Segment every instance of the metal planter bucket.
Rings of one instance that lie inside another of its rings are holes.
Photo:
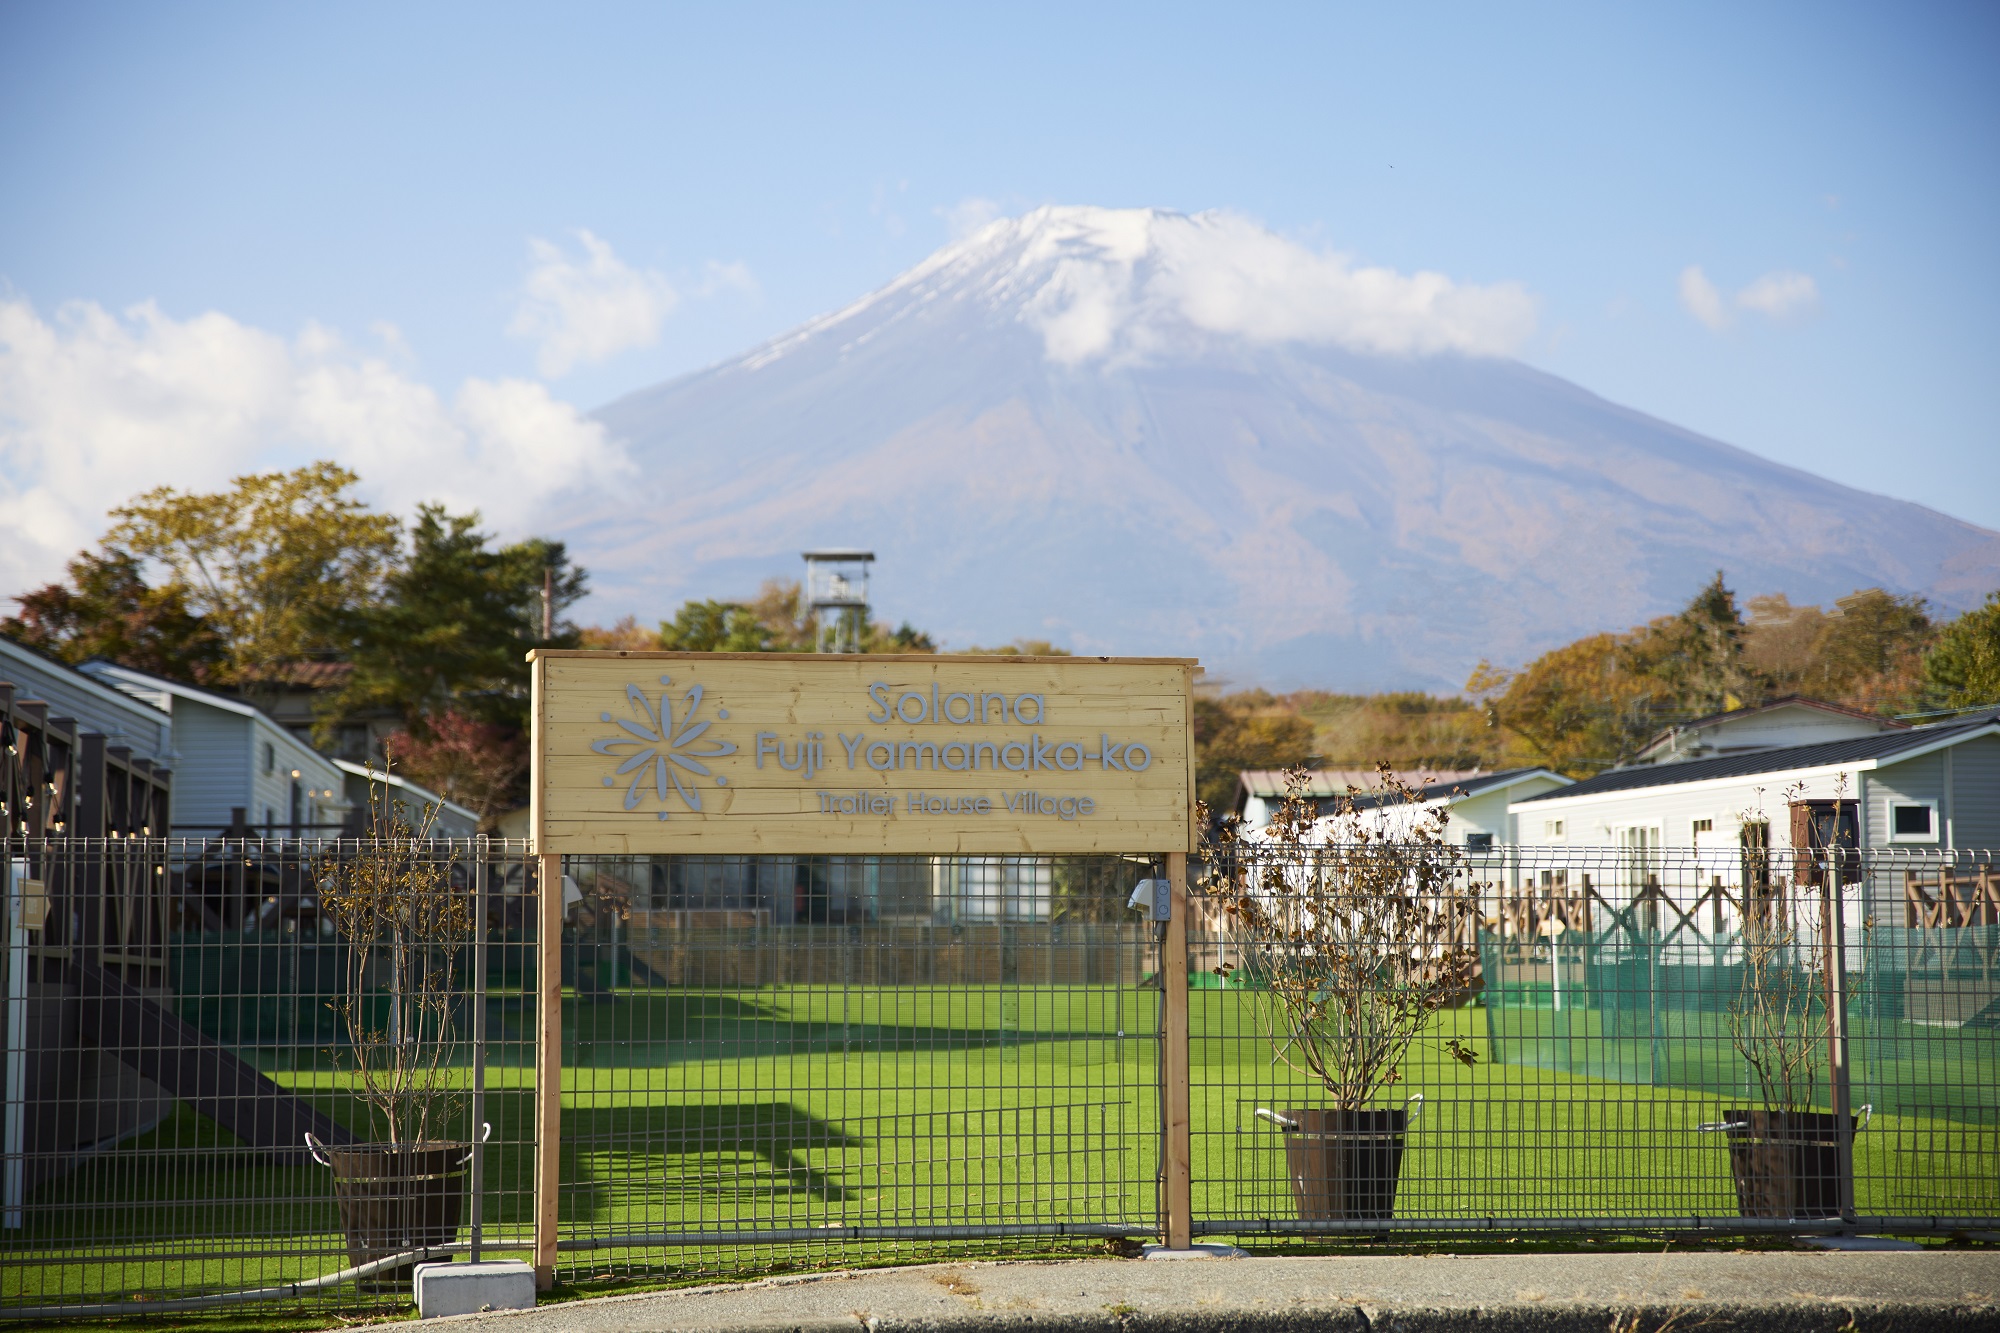
[[[1721,1122],[1700,1126],[1702,1132],[1725,1132],[1741,1216],[1752,1218],[1811,1220],[1838,1218],[1841,1214],[1840,1154],[1842,1129],[1837,1118],[1830,1113],[1729,1109]],[[1850,1116],[1844,1133],[1850,1138],[1872,1118],[1872,1107],[1864,1106],[1859,1116]]]
[[[440,1249],[455,1244],[463,1211],[470,1146],[464,1143],[335,1147],[306,1136],[314,1157],[332,1170],[335,1195],[344,1228],[350,1262],[357,1266],[404,1253]],[[379,1292],[406,1289],[414,1276],[415,1259],[361,1280],[361,1290]]]
[[[1403,1108],[1362,1110],[1296,1109],[1278,1113],[1259,1108],[1256,1114],[1283,1129],[1288,1177],[1300,1220],[1387,1221],[1393,1217],[1408,1124],[1421,1112],[1422,1095],[1416,1095]]]

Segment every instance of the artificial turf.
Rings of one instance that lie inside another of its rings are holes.
[[[605,1246],[564,1253],[564,1280],[613,1281],[994,1248],[972,1240],[776,1241],[718,1249],[630,1240],[667,1233],[1089,1222],[1144,1232],[1156,1223],[1158,992],[1146,985],[826,986],[714,989],[602,988],[566,999],[560,1214],[563,1236]],[[1713,1032],[1680,1033],[1716,1070],[1700,1089],[1665,1087],[1495,1059],[1482,1007],[1444,1012],[1415,1045],[1384,1105],[1424,1096],[1403,1157],[1398,1219],[1456,1223],[1496,1244],[1489,1219],[1643,1222],[1666,1232],[1737,1212],[1726,1149],[1698,1127],[1741,1101]],[[242,1152],[213,1124],[184,1109],[149,1133],[96,1157],[30,1196],[26,1227],[0,1239],[0,1302],[11,1305],[172,1296],[306,1279],[347,1265],[328,1175],[320,1167],[276,1168]],[[1196,1221],[1254,1239],[1262,1219],[1293,1217],[1281,1134],[1253,1113],[1322,1104],[1314,1085],[1275,1061],[1241,992],[1198,989],[1190,1003]],[[1855,1143],[1857,1206],[1864,1215],[2000,1217],[2000,1145],[1993,1125],[1900,1113],[1879,1116]],[[494,1021],[516,1029],[511,1058],[489,1064],[488,1238],[517,1246],[531,1234],[533,1101],[519,997],[497,996]],[[316,1051],[263,1052],[271,1074],[343,1118],[354,1115],[353,1082]],[[1610,1051],[1617,1034],[1570,1032],[1587,1050]],[[1020,1238],[1017,1251],[1100,1243]],[[1446,1050],[1452,1038],[1475,1058],[1468,1066]],[[356,1302],[351,1286],[326,1299]]]

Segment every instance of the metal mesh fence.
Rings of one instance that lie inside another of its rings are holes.
[[[974,1241],[1152,1233],[1157,1227],[1159,1003],[1156,930],[1124,909],[1148,863],[1122,858],[597,858],[566,860],[580,890],[563,962],[577,1001],[565,1014],[562,1240],[566,1271],[599,1275],[649,1267],[776,1261],[863,1243],[870,1254]]]
[[[1477,956],[1471,984],[1416,1025],[1413,1040],[1357,1102],[1310,1072],[1307,1019],[1358,1040],[1396,1026],[1378,1014],[1342,1014],[1336,984],[1313,989],[1312,969],[1342,947],[1370,958],[1385,988],[1412,970],[1412,940],[1327,929],[1340,914],[1362,920],[1368,883],[1341,848],[1251,847],[1212,871],[1196,902],[1191,1003],[1196,1233],[1235,1234],[1630,1228],[1810,1230],[1839,1222],[1905,1232],[1990,1227],[2000,1208],[2000,880],[1985,853],[1841,853],[1834,858],[1650,848],[1506,848],[1451,854],[1446,893],[1476,906],[1415,943],[1415,970],[1456,950]],[[1282,947],[1307,981],[1273,966],[1225,908],[1230,886],[1254,903],[1311,888],[1321,917]],[[1832,1118],[1836,1094],[1852,1113],[1848,1134]]]
[[[160,1309],[220,1296],[362,1308],[406,1302],[416,1253],[526,1257],[552,1201],[559,1275],[575,1281],[1012,1246],[1046,1248],[1161,1230],[1177,1148],[1161,1109],[1172,936],[1125,907],[1136,883],[1163,870],[1144,858],[599,857],[566,859],[559,942],[543,951],[537,862],[519,844],[15,839],[6,845],[5,1112],[0,1145],[0,1312]],[[1383,1231],[1989,1229],[2000,1221],[2000,879],[1985,856],[1546,848],[1434,852],[1361,875],[1343,848],[1247,846],[1196,871],[1187,929],[1193,1232],[1241,1237]],[[380,1153],[391,1133],[356,1064],[423,1045],[442,1036],[440,1119],[420,1137],[460,1145],[432,1157]],[[399,953],[381,920],[366,958],[327,890],[384,864],[442,896],[443,941]],[[1286,997],[1348,1010],[1405,1041],[1359,1079],[1313,1075]],[[537,1068],[542,953],[560,961],[560,1120],[553,1199],[536,1198]],[[1276,903],[1287,884],[1321,896],[1259,944],[1225,908]],[[360,1043],[342,1003],[360,1005]]]
[[[0,849],[8,907],[4,1089],[0,1136],[0,1310],[138,1311],[235,1298],[355,1304],[406,1303],[412,1257],[435,1250],[498,1255],[526,1248],[532,1233],[535,887],[533,869],[520,843],[450,842],[126,839],[10,839]],[[381,1056],[428,1036],[438,1053],[436,1111],[422,1137],[451,1147],[428,1154],[356,1154],[386,1136],[356,1063],[361,1048],[341,1009],[352,993]],[[430,887],[451,909],[420,967],[382,942],[364,959],[329,904],[329,890],[369,865]],[[449,968],[431,1027],[422,1030],[414,996],[446,958]]]

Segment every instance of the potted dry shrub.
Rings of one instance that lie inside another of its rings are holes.
[[[357,1079],[376,1140],[338,1148],[307,1138],[316,1159],[330,1167],[351,1261],[356,1266],[425,1250],[434,1259],[457,1238],[465,1193],[464,1168],[471,1146],[455,1137],[464,1108],[455,1062],[458,977],[473,925],[470,895],[453,883],[454,855],[432,843],[436,811],[430,807],[415,826],[382,784],[371,782],[371,835],[354,855],[328,857],[321,872],[321,907],[334,926],[344,954],[341,992],[333,1005],[349,1040],[336,1061]],[[386,1291],[408,1285],[416,1260],[363,1279],[364,1290]]]
[[[1725,1133],[1740,1211],[1745,1218],[1822,1219],[1841,1216],[1841,1150],[1856,1130],[1854,1115],[1843,1128],[1835,1114],[1812,1109],[1823,1091],[1831,1018],[1827,1002],[1824,902],[1815,921],[1800,888],[1817,887],[1819,896],[1838,893],[1842,856],[1824,857],[1815,874],[1802,858],[1792,890],[1773,874],[1768,823],[1759,812],[1738,817],[1744,829],[1743,890],[1739,981],[1727,1014],[1732,1043],[1749,1068],[1761,1096],[1762,1106],[1725,1109],[1723,1121],[1700,1128]]]
[[[1386,1221],[1393,1217],[1410,1107],[1373,1105],[1379,1095],[1401,1081],[1409,1049],[1442,1009],[1462,1001],[1475,974],[1478,892],[1462,872],[1460,853],[1446,841],[1447,811],[1426,807],[1419,794],[1383,765],[1379,794],[1349,790],[1326,820],[1306,794],[1309,778],[1303,769],[1288,775],[1288,795],[1270,826],[1254,840],[1224,833],[1209,851],[1207,888],[1223,913],[1236,961],[1217,970],[1245,972],[1243,993],[1278,1061],[1318,1082],[1326,1104],[1261,1113],[1284,1129],[1289,1179],[1301,1220]]]

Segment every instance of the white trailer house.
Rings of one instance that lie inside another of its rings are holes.
[[[175,772],[172,821],[176,832],[194,836],[220,834],[239,816],[252,830],[272,836],[333,833],[348,815],[344,773],[330,760],[260,710],[244,702],[180,682],[96,660],[79,669],[99,682],[171,716]]]

